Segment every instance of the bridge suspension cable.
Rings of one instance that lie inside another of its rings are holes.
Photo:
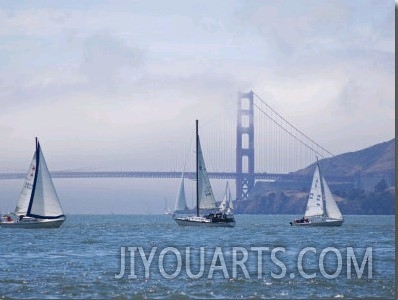
[[[268,104],[255,93],[254,94],[258,100],[270,110],[278,117],[284,122],[292,129],[298,133],[301,137],[310,142],[308,143],[304,141],[294,134],[287,128],[285,127],[279,122],[263,109],[254,101],[254,106],[275,124],[292,137],[307,148],[323,158],[325,158],[328,156],[334,156],[332,153],[320,145],[301,131],[277,112]],[[318,150],[320,148],[322,152]],[[317,149],[313,146],[315,145]]]

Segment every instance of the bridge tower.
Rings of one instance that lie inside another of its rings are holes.
[[[236,171],[237,175],[236,180],[236,200],[247,200],[249,196],[249,193],[254,186],[255,181],[254,170],[254,121],[253,98],[253,90],[248,93],[243,93],[239,92],[238,98],[237,117],[237,129],[236,162]]]

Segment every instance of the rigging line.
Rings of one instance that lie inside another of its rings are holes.
[[[323,147],[321,146],[297,128],[283,117],[278,113],[270,106],[264,101],[255,93],[253,94],[265,105],[278,116],[284,121],[296,130],[306,138],[316,145],[329,154],[329,155],[334,156],[332,153]]]
[[[185,173],[186,169],[186,165],[191,151],[192,143],[193,134],[191,134],[189,145],[189,149],[184,162],[183,173]]]
[[[262,112],[270,119],[279,127],[290,135],[306,147],[324,158],[325,158],[325,156],[314,149],[310,146],[305,143],[299,139],[294,135],[292,133],[288,132],[288,130],[281,125],[267,113],[261,109],[258,105],[254,103],[254,107],[255,106]],[[326,152],[328,152],[327,150]]]

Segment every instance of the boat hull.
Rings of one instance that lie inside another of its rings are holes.
[[[311,227],[325,227],[340,226],[343,224],[344,220],[327,220],[323,221],[318,221],[314,222],[302,223],[290,222],[291,227],[292,226]]]
[[[236,223],[237,222],[229,220],[228,222],[211,222],[211,220],[207,221],[198,220],[194,220],[187,218],[174,218],[175,222],[180,226],[186,226],[205,227],[235,227]]]
[[[25,229],[33,229],[54,228],[58,228],[62,225],[65,220],[66,219],[57,219],[53,220],[49,220],[31,221],[23,222],[25,221],[17,222],[19,221],[13,222],[2,222],[1,221],[0,226],[4,228]]]

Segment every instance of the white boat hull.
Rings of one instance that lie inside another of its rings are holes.
[[[314,221],[306,222],[302,223],[290,222],[290,225],[294,226],[311,227],[327,227],[336,226],[340,226],[343,224],[344,220],[325,220],[323,221]]]
[[[187,217],[189,218],[174,218],[175,222],[180,226],[186,226],[207,227],[235,227],[236,223],[234,220],[231,220],[219,222],[213,222],[209,219],[206,219],[201,217],[191,218]]]
[[[58,228],[62,225],[65,220],[65,218],[61,219],[57,219],[51,220],[47,219],[47,220],[24,221],[18,222],[20,221],[6,222],[2,222],[1,221],[0,226],[4,228],[27,229],[32,229],[53,228]]]

